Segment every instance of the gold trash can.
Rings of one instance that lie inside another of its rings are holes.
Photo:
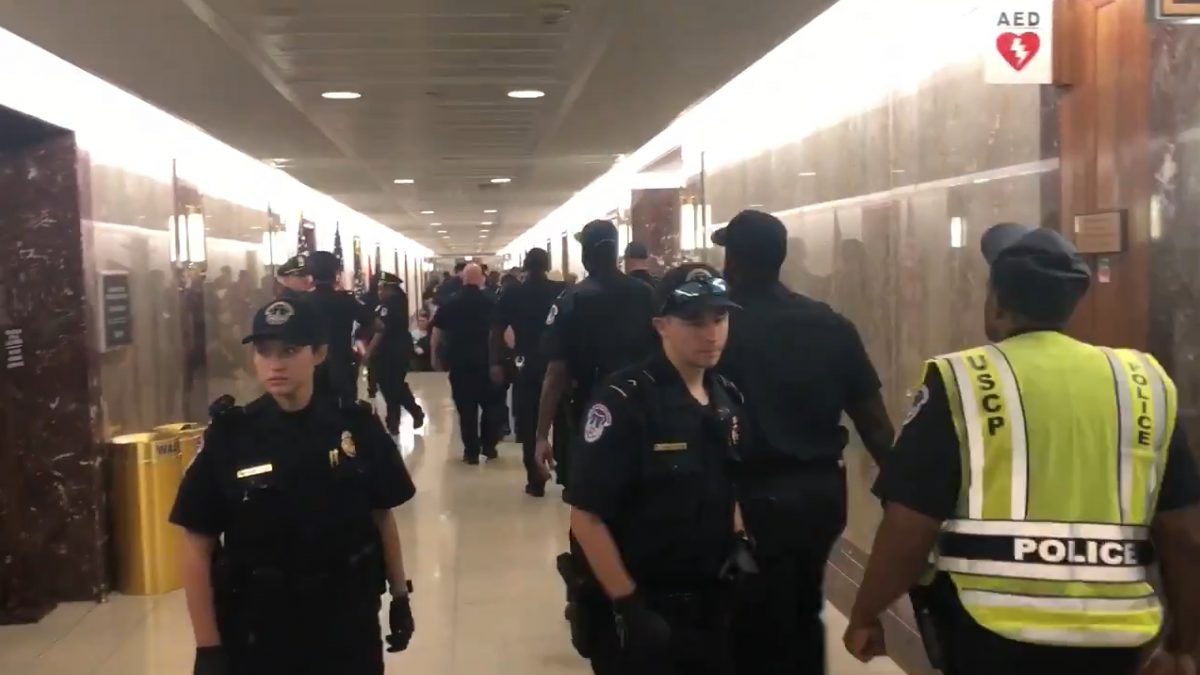
[[[114,542],[117,560],[117,591],[129,595],[155,595],[179,589],[182,585],[180,556],[181,531],[167,521],[181,481],[183,469],[178,438],[158,433],[144,433],[120,436],[111,440],[113,479]]]
[[[155,427],[155,431],[164,435],[173,435],[177,437],[179,442],[182,460],[182,466],[185,471],[190,466],[201,447],[206,426],[198,423],[185,422],[163,425]]]

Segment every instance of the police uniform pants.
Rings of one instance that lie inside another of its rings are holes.
[[[525,366],[518,371],[514,385],[514,408],[516,415],[516,436],[522,447],[524,464],[527,474],[527,484],[534,485],[544,483],[536,461],[536,431],[540,399],[546,367],[526,362]]]
[[[477,458],[483,449],[494,449],[499,440],[499,431],[500,425],[498,400],[499,390],[491,381],[488,366],[452,368],[449,374],[453,397],[459,417],[461,435],[464,445],[464,453],[466,458]]]
[[[1059,675],[1066,673],[1086,673],[1090,675],[1136,675],[1143,654],[1138,648],[1073,648],[1026,644],[1006,639],[980,626],[963,608],[949,578],[940,575],[934,586],[933,614],[944,663],[942,670],[946,675]]]
[[[823,584],[828,556],[846,524],[846,494],[844,469],[832,461],[827,465],[788,471],[774,471],[770,477],[743,482],[742,509],[747,529],[757,540],[756,560],[761,572],[749,578],[741,592],[734,620],[734,653],[738,675],[820,675],[826,672],[825,627],[821,614],[825,602]]]
[[[231,635],[228,629],[222,629],[222,640],[228,650],[232,675],[380,675],[384,674],[382,630],[379,620],[380,600],[376,597],[353,608],[343,603],[316,603],[311,606],[283,601],[259,608],[241,607],[230,620]]]
[[[653,655],[633,655],[621,649],[611,605],[604,601],[587,603],[580,608],[587,613],[591,666],[595,675],[729,675],[733,673],[729,650],[729,614],[723,599],[699,610],[681,612],[658,600],[651,593],[646,596],[647,604],[665,618],[671,627],[672,635],[670,643],[661,653]]]
[[[358,400],[357,366],[351,361],[343,364],[327,362],[318,367],[315,377],[314,388],[317,393],[335,397],[341,405],[350,404]]]
[[[406,364],[386,361],[378,361],[373,364],[370,371],[376,375],[379,388],[386,402],[386,427],[393,434],[398,433],[401,410],[405,410],[414,417],[423,415],[423,411],[416,401],[410,386],[406,380],[407,373]]]

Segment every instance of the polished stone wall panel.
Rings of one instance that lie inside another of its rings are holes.
[[[103,595],[107,576],[101,548],[101,514],[103,510],[98,447],[93,438],[88,327],[80,230],[80,199],[74,137],[61,131],[51,138],[20,147],[10,137],[7,149],[0,154],[0,194],[6,207],[0,215],[0,328],[6,344],[4,365],[0,367],[0,622],[35,620],[57,601],[95,599]]]
[[[799,140],[704,174],[705,193],[716,224],[725,222],[744,207],[776,212],[789,230],[789,254],[782,277],[792,289],[826,302],[856,324],[882,381],[884,397],[894,421],[902,420],[927,358],[984,342],[982,315],[988,268],[978,250],[982,232],[997,222],[1043,223],[1058,199],[1052,194],[1042,203],[1048,185],[1056,185],[1057,163],[1041,127],[1047,98],[1039,87],[985,86],[979,67],[970,64],[948,68],[910,91],[896,92],[875,108],[854,114]],[[846,537],[861,550],[869,550],[880,512],[868,489],[877,474],[856,437],[847,456],[852,511]],[[697,256],[719,264],[720,249],[710,249]],[[961,218],[961,236],[952,241],[952,218]],[[771,104],[766,100],[746,102],[748,109]]]

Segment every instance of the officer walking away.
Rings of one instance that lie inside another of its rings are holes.
[[[544,497],[546,479],[537,464],[535,458],[538,407],[547,365],[540,348],[547,317],[556,299],[564,291],[564,284],[547,279],[550,262],[549,254],[543,249],[533,248],[527,254],[524,261],[526,276],[524,283],[511,285],[502,293],[496,308],[491,337],[491,370],[493,382],[499,386],[506,380],[502,359],[506,346],[504,340],[505,331],[511,328],[515,338],[515,357],[517,370],[514,389],[514,408],[516,412],[516,435],[522,445],[524,462],[527,474],[526,493],[534,497]]]
[[[276,269],[276,278],[281,287],[278,295],[279,299],[291,300],[305,298],[313,287],[313,280],[307,268],[307,256],[302,254],[290,258]]]
[[[616,227],[609,221],[598,220],[588,223],[576,237],[581,244],[583,263],[589,274],[583,282],[570,286],[551,308],[544,337],[543,352],[548,364],[539,406],[536,459],[546,478],[555,462],[554,448],[548,439],[562,398],[568,396],[577,403],[572,416],[577,421],[582,414],[581,405],[590,398],[595,386],[613,372],[648,358],[658,348],[651,322],[654,315],[653,290],[645,284],[623,274],[618,267],[618,235]],[[560,467],[560,472],[571,475],[567,467]]]
[[[468,263],[460,261],[455,264],[453,276],[444,280],[439,286],[435,295],[435,303],[439,308],[445,306],[463,287],[463,272]]]
[[[629,276],[654,287],[658,280],[649,272],[651,263],[649,251],[643,243],[637,242],[630,242],[625,249],[624,255],[625,273]]]
[[[317,374],[318,390],[328,388],[341,403],[352,403],[358,399],[358,367],[353,348],[354,324],[368,326],[374,324],[374,313],[351,294],[336,288],[337,276],[341,270],[341,262],[331,253],[324,251],[315,251],[308,256],[308,266],[315,283],[315,289],[310,293],[309,300],[316,310],[318,320],[324,328],[328,341],[328,355]]]
[[[597,674],[705,675],[732,672],[727,648],[731,602],[728,561],[735,557],[750,571],[748,540],[741,526],[735,498],[732,470],[741,442],[740,393],[714,370],[727,338],[729,312],[737,308],[714,269],[693,263],[670,271],[660,286],[653,325],[662,338],[659,353],[641,364],[615,372],[597,391],[587,412],[570,475],[571,532],[582,552],[585,583],[572,603],[573,635]]]
[[[725,267],[733,298],[745,308],[731,318],[729,344],[717,369],[741,388],[748,402],[746,414],[747,437],[751,439],[738,480],[747,527],[756,535],[760,573],[748,584],[735,620],[735,649],[739,669],[752,673],[822,674],[826,669],[823,580],[829,553],[846,525],[847,500],[843,452],[850,436],[841,419],[847,413],[876,463],[892,444],[893,432],[880,390],[882,386],[854,325],[827,305],[791,291],[780,282],[780,271],[787,254],[787,229],[775,216],[757,211],[743,211],[713,235],[713,242],[726,248]]]
[[[376,312],[373,338],[367,349],[366,358],[387,404],[386,427],[392,435],[399,434],[400,409],[407,410],[413,419],[413,428],[418,429],[423,426],[425,415],[406,380],[414,350],[413,339],[408,327],[408,296],[401,287],[402,280],[393,273],[381,272],[378,276],[378,290],[380,302]]]
[[[478,465],[480,454],[490,459],[496,459],[500,424],[498,398],[499,390],[491,381],[489,371],[489,334],[496,298],[484,290],[486,280],[479,264],[466,265],[462,275],[463,287],[452,300],[434,315],[431,344],[435,370],[448,370],[452,394],[459,416],[461,436],[465,447],[463,461],[471,465]],[[441,349],[447,332],[451,334],[443,362]]]
[[[925,620],[926,639],[947,675],[1082,673],[1124,675],[1137,671],[1143,648],[1165,630],[1161,644],[1145,668],[1146,674],[1194,674],[1200,627],[1200,480],[1178,419],[1176,386],[1153,357],[1137,351],[1093,346],[1068,337],[1062,331],[1090,284],[1090,271],[1073,246],[1053,230],[1008,224],[993,227],[983,236],[983,253],[992,268],[984,314],[989,345],[932,359],[903,430],[874,488],[887,507],[844,640],[850,652],[864,661],[885,652],[880,616],[919,580],[932,550],[937,552],[933,584],[914,593],[915,607]],[[1162,573],[1165,610],[1148,581],[1156,558]]]
[[[188,608],[198,648],[194,671],[198,675],[326,675],[330,674],[380,675],[384,672],[379,616],[386,581],[391,591],[389,651],[405,650],[414,630],[399,535],[390,510],[413,498],[415,489],[396,446],[366,403],[343,405],[314,393],[314,368],[326,355],[321,327],[310,303],[280,300],[259,309],[246,342],[254,344],[254,369],[267,393],[242,409],[228,395],[217,401],[201,452],[186,472],[169,520],[183,528],[183,575]]]

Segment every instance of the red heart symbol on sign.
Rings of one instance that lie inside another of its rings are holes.
[[[1040,36],[1033,32],[1026,32],[1020,35],[1010,32],[1006,32],[997,37],[996,44],[998,51],[1014,70],[1019,71],[1023,70],[1039,51],[1041,46]]]

